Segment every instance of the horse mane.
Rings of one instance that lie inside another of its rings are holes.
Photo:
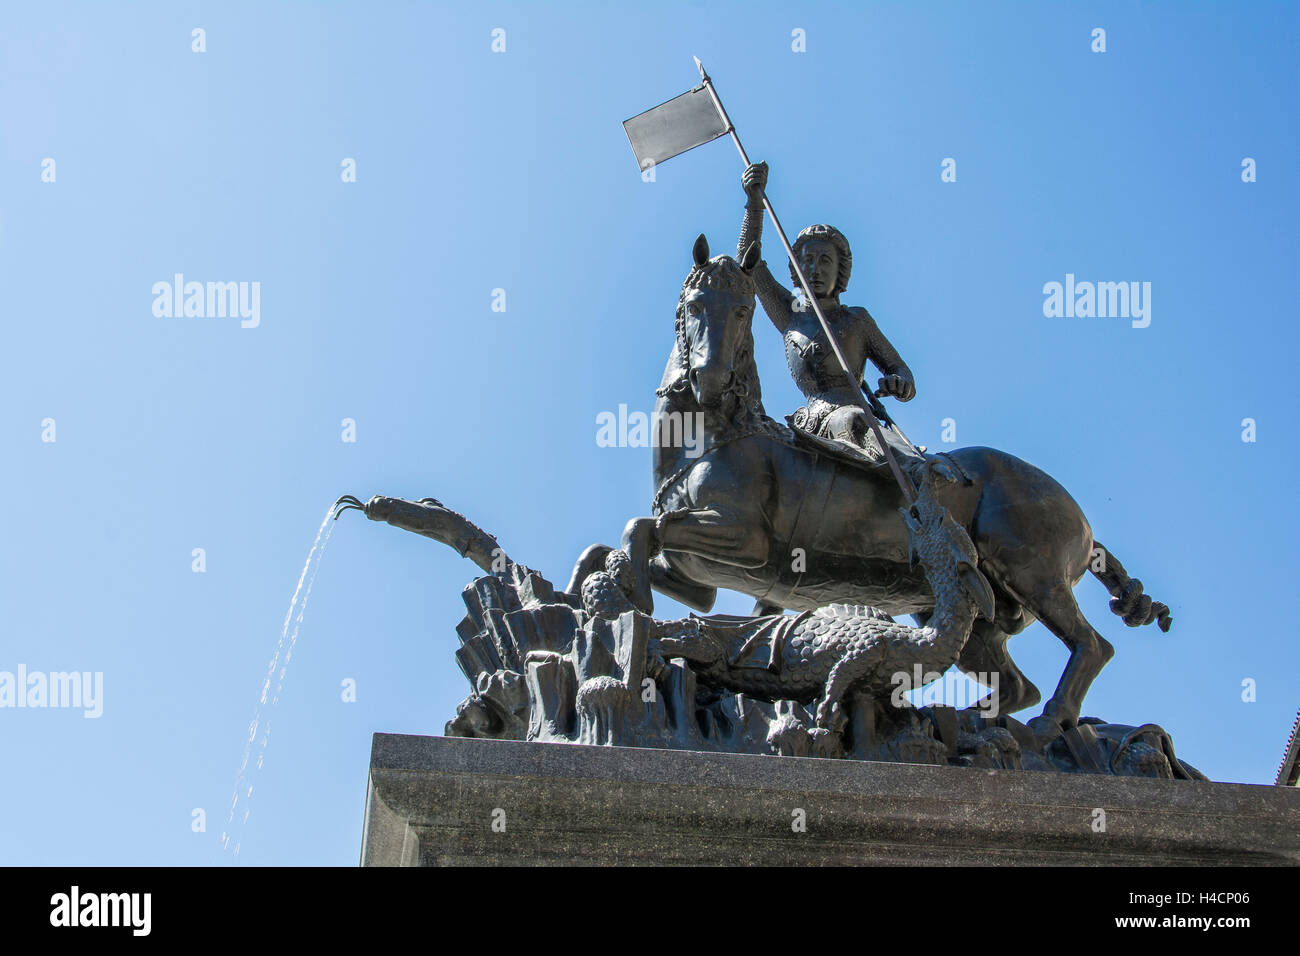
[[[686,387],[687,362],[685,336],[685,296],[692,290],[707,289],[747,296],[752,300],[757,289],[752,278],[731,256],[719,255],[698,266],[693,266],[683,284],[675,313],[676,342],[674,352],[680,362],[674,370],[670,365],[656,394],[662,397],[675,390]],[[734,357],[736,380],[734,388],[741,399],[731,424],[743,425],[767,418],[762,402],[761,387],[754,355],[752,318]]]

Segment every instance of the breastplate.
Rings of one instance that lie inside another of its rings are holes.
[[[793,380],[806,397],[851,385],[844,373],[824,332],[817,328],[814,336],[809,336],[809,330],[792,326],[787,328],[784,338],[786,358]]]

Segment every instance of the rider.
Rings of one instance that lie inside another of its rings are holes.
[[[790,417],[793,424],[817,436],[850,443],[878,464],[884,465],[884,457],[856,395],[868,359],[882,374],[874,394],[909,401],[917,394],[912,373],[865,308],[840,305],[839,296],[847,286],[852,264],[850,246],[840,231],[831,226],[818,224],[802,230],[793,244],[794,253],[853,374],[852,381],[845,374],[813,310],[776,281],[763,261],[753,271],[758,297],[772,323],[783,336],[787,361],[795,382],[808,402]],[[739,242],[741,253],[761,237],[768,168],[766,162],[748,166],[741,180],[747,200]],[[898,441],[889,442],[901,466],[912,470],[925,459]],[[791,279],[798,285],[792,264]]]

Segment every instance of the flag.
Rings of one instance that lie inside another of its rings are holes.
[[[702,85],[627,120],[623,124],[639,166],[642,170],[727,134],[728,129],[714,104],[709,91]]]

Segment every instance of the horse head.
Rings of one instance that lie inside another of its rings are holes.
[[[669,388],[689,387],[697,404],[704,409],[721,409],[727,398],[738,400],[738,407],[726,410],[731,418],[739,408],[761,408],[752,330],[755,290],[752,272],[761,258],[758,242],[749,247],[740,263],[726,255],[710,258],[707,239],[701,234],[694,243],[693,254],[694,264],[683,285],[676,312],[677,346],[680,362]]]

